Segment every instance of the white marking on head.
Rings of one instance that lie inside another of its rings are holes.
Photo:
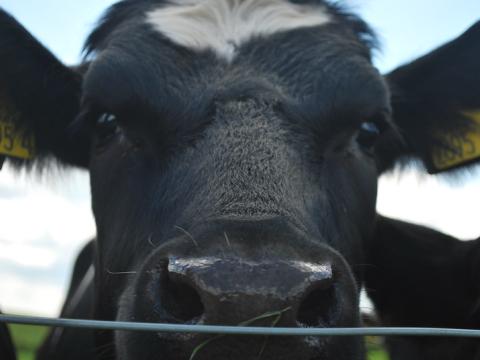
[[[186,47],[199,50],[211,49],[229,61],[233,59],[239,46],[255,36],[267,36],[279,32],[300,28],[318,26],[330,22],[331,18],[325,7],[318,6],[294,4],[286,0],[172,0],[167,4],[162,6],[147,14],[147,22],[173,42]]]

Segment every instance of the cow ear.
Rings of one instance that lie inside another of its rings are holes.
[[[44,47],[20,24],[12,17],[0,8],[0,156],[8,159],[17,164],[26,165],[53,157],[65,163],[84,167],[88,162],[88,137],[71,126],[79,110],[82,79],[80,72],[66,66],[59,61]]]
[[[420,159],[430,173],[437,173],[467,166],[480,160],[480,22],[477,22],[461,36],[419,59],[397,69],[386,76],[391,89],[394,121],[400,131],[403,141],[396,148],[392,148],[390,139],[384,139],[381,144],[382,170],[390,168],[400,161],[413,158]]]

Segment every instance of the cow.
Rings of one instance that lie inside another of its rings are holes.
[[[16,353],[10,334],[8,327],[4,324],[0,324],[0,359],[5,360],[15,360],[16,358]]]
[[[415,327],[438,327],[472,329],[480,329],[480,239],[469,241],[462,241],[429,228],[379,216],[367,257],[368,268],[365,273],[365,284],[382,324],[386,326]],[[392,360],[454,360],[459,359],[480,360],[480,343],[477,339],[421,337],[392,337],[386,339]]]
[[[480,107],[480,23],[476,23],[462,36],[420,59],[383,76],[371,64],[377,38],[366,23],[340,6],[321,0],[123,0],[112,6],[86,40],[84,61],[74,68],[63,65],[8,13],[0,11],[0,81],[3,112],[8,121],[11,140],[4,152],[12,166],[37,169],[52,163],[89,169],[93,212],[97,230],[94,289],[94,319],[184,324],[251,325],[293,327],[337,327],[361,325],[358,303],[367,243],[374,225],[378,176],[411,158],[435,173],[467,168],[479,157],[474,143],[468,141],[477,128],[473,112]],[[255,359],[287,359],[358,360],[366,358],[362,337],[224,337],[216,341],[209,335],[98,331],[94,336],[98,359]]]
[[[65,302],[59,317],[65,318],[84,319],[93,319],[94,303],[94,296],[93,292],[95,242],[93,239],[87,243],[82,249],[75,261]],[[41,346],[37,351],[36,360],[60,360],[65,359],[74,360],[95,359],[95,348],[94,331],[90,329],[79,330],[74,328],[52,328]]]

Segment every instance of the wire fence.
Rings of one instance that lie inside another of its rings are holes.
[[[386,327],[352,328],[296,328],[237,326],[186,325],[132,322],[65,319],[11,315],[0,315],[0,323],[47,326],[56,327],[111,330],[138,331],[173,333],[196,333],[226,335],[287,336],[419,336],[452,337],[480,338],[480,330],[441,328],[408,328]]]

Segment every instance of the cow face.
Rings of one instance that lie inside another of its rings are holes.
[[[273,311],[282,311],[279,326],[358,326],[357,282],[348,264],[362,263],[362,240],[374,216],[377,172],[373,152],[376,133],[389,126],[389,97],[383,80],[369,63],[369,50],[348,25],[330,23],[336,15],[321,7],[273,1],[260,8],[252,2],[238,9],[228,1],[215,30],[233,38],[230,28],[220,28],[223,23],[240,21],[242,16],[259,16],[264,28],[237,34],[234,43],[219,44],[213,33],[199,35],[192,31],[206,26],[196,12],[213,12],[218,5],[206,1],[205,6],[154,6],[137,21],[120,26],[102,39],[96,36],[115,18],[115,11],[92,37],[95,56],[84,78],[83,106],[85,110],[77,121],[96,127],[90,160],[93,207],[97,223],[101,267],[111,272],[137,271],[132,277],[104,274],[101,288],[120,297],[121,306],[111,316],[124,320],[131,319],[162,322],[235,325]],[[164,351],[166,358],[188,357],[207,336],[193,336],[187,339],[158,336],[118,332],[117,353],[126,358],[149,358]],[[325,357],[331,349],[349,348],[342,357],[361,357],[362,349],[358,339],[272,339],[264,350],[267,357],[280,359]],[[254,358],[261,350],[264,339],[231,339],[210,346],[197,355],[201,358]],[[291,18],[304,13],[307,18],[292,30],[287,19],[276,19],[280,30],[267,25],[272,11]],[[174,30],[178,21],[183,24],[178,39]],[[247,31],[250,24],[231,24]],[[340,57],[345,59],[341,64],[331,61]],[[268,325],[272,318],[256,323]],[[146,341],[156,346],[142,346]]]
[[[327,327],[359,325],[358,286],[362,279],[363,248],[374,219],[377,175],[405,154],[427,159],[436,140],[431,133],[464,128],[469,124],[456,108],[438,109],[447,102],[434,103],[443,120],[412,124],[412,113],[418,117],[426,110],[391,98],[386,82],[370,64],[370,47],[374,37],[362,21],[322,1],[142,1],[124,1],[113,7],[88,39],[86,63],[74,70],[63,66],[8,15],[1,12],[0,25],[0,54],[1,76],[9,117],[19,131],[34,133],[38,160],[53,156],[64,162],[90,169],[93,207],[98,231],[96,270],[96,308],[97,318],[195,324],[242,324]],[[363,359],[361,338],[304,338],[270,339],[230,337],[209,343],[196,356],[207,359],[248,359],[260,356],[269,359]],[[118,332],[114,336],[116,355],[119,359],[188,358],[208,337],[193,335],[138,334]],[[414,89],[415,71],[433,62],[439,72],[446,53],[459,52],[453,45],[418,63],[393,73],[388,80],[395,85],[395,94]],[[470,31],[470,47],[462,43],[464,53],[478,52],[478,26]],[[454,104],[480,104],[480,99],[463,96],[457,93]],[[109,344],[113,339],[99,335],[100,345]],[[405,133],[405,141],[399,141],[397,127]],[[479,88],[472,78],[460,79]],[[401,115],[392,120],[392,108]],[[418,133],[427,135],[418,143]]]

